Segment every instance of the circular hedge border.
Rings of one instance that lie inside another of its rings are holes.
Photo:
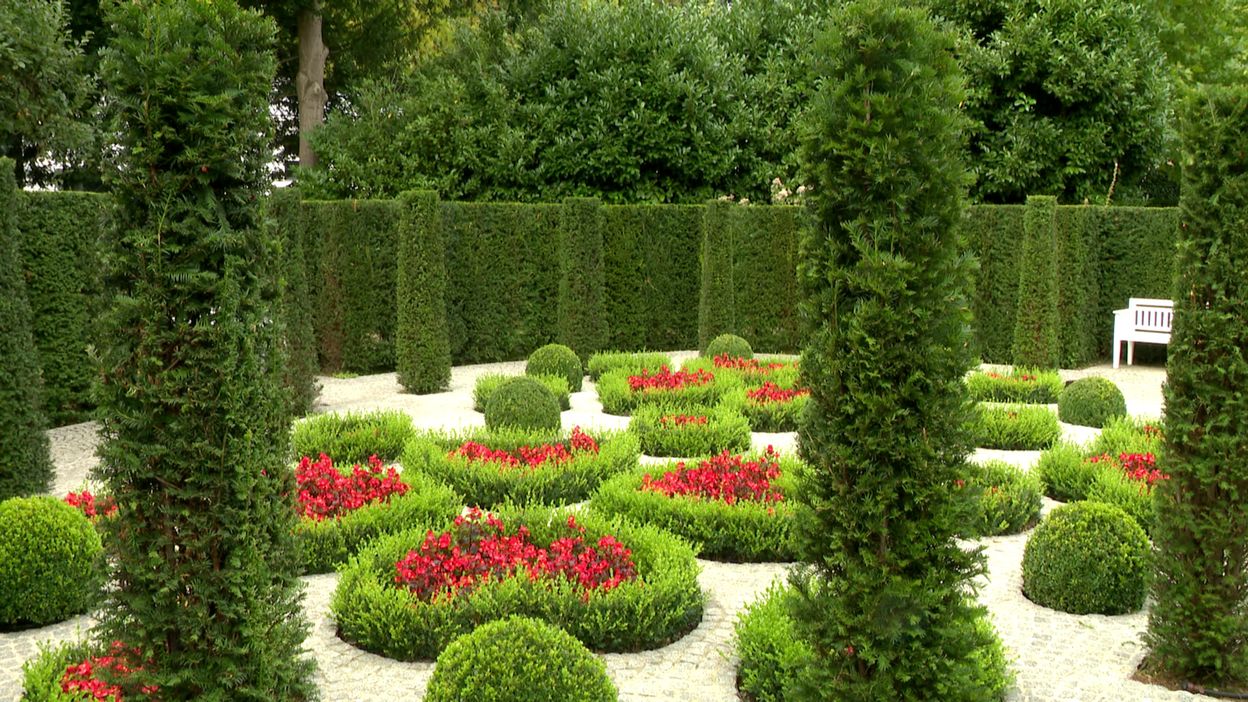
[[[638,374],[627,370],[616,370],[604,374],[597,382],[596,388],[604,413],[614,415],[630,415],[636,408],[649,403],[662,403],[668,406],[685,408],[717,404],[721,398],[742,385],[742,378],[737,373],[713,373],[714,379],[704,384],[689,386],[679,389],[648,389],[633,391],[629,384],[629,376]],[[650,369],[652,375],[660,369]]]
[[[745,417],[731,408],[720,405],[713,407],[698,406],[670,407],[665,404],[647,404],[635,409],[629,424],[629,431],[637,436],[641,452],[649,456],[666,457],[686,457],[713,454],[723,450],[738,452],[749,450],[752,436],[749,423]],[[674,415],[705,417],[707,421],[702,424],[664,424],[662,419]]]
[[[614,535],[631,550],[638,576],[608,591],[585,591],[573,583],[545,579],[534,581],[522,576],[484,582],[470,593],[425,602],[394,584],[396,562],[423,543],[427,533],[420,529],[384,536],[358,553],[344,569],[331,601],[331,610],[341,638],[365,650],[397,660],[433,660],[446,646],[481,623],[516,615],[539,618],[567,631],[591,649],[608,652],[628,652],[658,648],[679,639],[698,625],[703,615],[704,597],[697,581],[698,567],[692,545],[655,527],[584,513],[577,521],[586,528],[586,542],[596,542],[601,535]],[[566,531],[562,526],[572,512],[566,510],[506,509],[497,514],[511,532],[522,525],[530,530],[530,542],[545,547]]]

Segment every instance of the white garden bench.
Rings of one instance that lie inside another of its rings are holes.
[[[1143,298],[1130,298],[1127,309],[1114,310],[1113,368],[1119,368],[1120,361],[1121,343],[1125,341],[1127,345],[1127,365],[1133,364],[1135,342],[1169,344],[1173,318],[1173,304],[1172,300]]]

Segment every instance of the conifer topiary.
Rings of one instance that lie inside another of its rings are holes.
[[[269,201],[269,215],[281,244],[281,307],[284,333],[283,343],[287,360],[283,382],[289,395],[290,414],[296,417],[305,415],[310,411],[319,393],[317,345],[313,325],[313,314],[307,277],[307,268],[300,213],[301,205],[298,189],[292,187],[279,190],[272,195]]]
[[[1051,196],[1030,196],[1027,201],[1024,217],[1024,234],[1019,261],[1018,301],[1012,348],[1012,363],[1019,368],[1053,369],[1059,366],[1060,350],[1058,328],[1059,324],[1056,211],[1058,202]]]
[[[736,331],[733,241],[733,230],[730,223],[733,204],[720,200],[707,202],[702,222],[698,337],[699,349],[705,351],[709,343],[719,335]]]
[[[102,373],[99,400],[103,438],[97,475],[119,507],[117,517],[102,521],[111,584],[97,633],[106,641],[119,640],[153,658],[125,682],[127,693],[155,684],[163,700],[304,700],[312,696],[311,663],[301,655],[307,628],[300,606],[299,555],[294,538],[296,485],[287,452],[288,404],[280,385],[285,363],[271,272],[279,249],[270,229],[262,226],[259,200],[266,187],[272,128],[268,100],[274,77],[274,25],[257,12],[215,0],[148,0],[108,4],[112,39],[101,60],[117,164],[107,175],[117,204],[117,227],[106,247],[106,287],[114,292],[101,340]]]
[[[1169,346],[1165,398],[1165,461],[1169,479],[1158,483],[1153,537],[1156,548],[1153,606],[1146,639],[1151,649],[1145,666],[1163,678],[1228,689],[1248,684],[1248,486],[1248,279],[1248,237],[1244,228],[1248,210],[1248,87],[1238,85],[1200,87],[1187,100],[1182,111],[1183,173],[1173,335]]]
[[[404,192],[399,199],[401,207],[397,280],[396,362],[399,382],[409,393],[426,394],[445,390],[450,381],[452,364],[446,305],[446,253],[437,194],[431,191]]]
[[[596,198],[572,197],[563,201],[559,216],[560,272],[557,311],[558,341],[574,350],[583,363],[592,354],[606,347],[608,335],[603,242],[603,216],[601,202]]]
[[[42,381],[31,325],[31,312],[26,294],[15,218],[18,194],[15,183],[13,161],[0,158],[0,462],[0,500],[37,493],[46,489],[53,475],[46,433],[46,421],[42,411]]]
[[[984,560],[956,543],[963,510],[954,492],[972,447],[966,426],[972,407],[962,380],[972,365],[967,343],[969,262],[959,233],[967,178],[961,156],[961,77],[951,54],[952,41],[921,10],[884,0],[859,0],[839,8],[818,43],[811,84],[821,86],[808,108],[800,151],[813,217],[800,242],[799,268],[808,341],[801,360],[802,379],[812,394],[800,430],[800,453],[810,466],[799,489],[806,511],[798,517],[801,567],[792,578],[798,592],[793,617],[815,654],[799,680],[797,699],[999,701],[1007,678],[985,611],[967,596]]]

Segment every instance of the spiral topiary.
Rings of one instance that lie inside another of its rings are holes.
[[[41,496],[26,498],[13,498],[0,503],[0,625],[42,625],[60,621],[87,611],[98,593],[98,579],[95,574],[96,561],[102,550],[100,535],[82,512],[56,498]]]
[[[1127,415],[1124,395],[1113,382],[1105,378],[1093,376],[1075,381],[1065,388],[1059,398],[1059,419],[1064,422],[1084,426],[1101,427],[1111,419]]]
[[[1150,545],[1144,531],[1132,517],[1118,507],[1097,502],[1077,502],[1054,509],[1034,532],[1026,544],[1022,566],[1024,595],[1039,605],[1076,614],[1120,614],[1135,611],[1142,607],[1147,593]]]
[[[540,382],[532,378],[522,376],[511,379],[500,385],[485,403],[484,412],[486,426],[492,430],[506,426],[523,429],[557,429],[561,426],[559,402],[552,391]]]
[[[537,349],[528,357],[525,374],[531,376],[558,376],[567,378],[570,391],[577,392],[581,391],[584,374],[584,367],[576,352],[566,345],[558,344],[548,344]]]
[[[742,337],[732,334],[721,334],[708,343],[704,355],[711,358],[726,354],[730,357],[748,359],[753,358],[753,351],[749,343]]]
[[[450,644],[439,656],[425,696],[426,702],[451,702],[470,698],[479,702],[520,702],[554,700],[570,702],[609,702],[618,699],[617,691],[607,675],[604,663],[576,639],[558,627],[532,618],[515,616],[486,623]]]

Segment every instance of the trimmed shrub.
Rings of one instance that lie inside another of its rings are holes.
[[[283,382],[290,397],[290,413],[292,417],[301,417],[310,412],[319,393],[317,346],[313,322],[313,310],[309,287],[307,258],[305,251],[300,196],[296,188],[289,187],[275,190],[268,200],[269,216],[274,238],[281,242],[281,264],[279,268],[282,316],[284,324],[283,344],[285,348],[286,364]]]
[[[583,363],[576,353],[570,348],[561,344],[549,344],[539,348],[529,355],[526,365],[525,374],[531,376],[558,376],[566,379],[568,388],[572,392],[579,392],[582,388],[582,384],[585,373]]]
[[[773,585],[757,600],[746,606],[738,616],[734,629],[739,660],[737,674],[739,690],[758,702],[783,702],[795,699],[794,688],[800,672],[813,662],[813,654],[809,645],[799,637],[790,613],[796,604],[796,595],[791,588]]]
[[[1059,399],[1058,416],[1062,422],[1084,426],[1101,427],[1111,419],[1127,415],[1124,395],[1113,382],[1105,378],[1093,376],[1077,380],[1066,387]]]
[[[516,376],[503,374],[486,374],[478,377],[474,386],[473,399],[473,410],[479,412],[484,412],[484,408],[487,401],[500,386]],[[566,378],[562,376],[552,375],[527,375],[548,388],[557,400],[561,411],[570,410],[570,392]]]
[[[62,681],[69,666],[79,664],[97,653],[88,642],[66,642],[54,645],[40,641],[38,654],[22,664],[22,702],[81,702],[84,698],[82,692],[75,691],[65,692],[62,687]]]
[[[797,431],[799,422],[806,409],[809,398],[809,391],[803,388],[797,389],[786,389],[778,384],[770,381],[758,387],[742,388],[724,396],[722,404],[742,413],[747,419],[751,430],[758,432],[790,432]]]
[[[1042,453],[1034,469],[1042,484],[1045,494],[1053,499],[1066,502],[1086,500],[1097,475],[1104,470],[1104,466],[1089,461],[1082,447],[1064,442],[1056,445]]]
[[[1040,519],[1042,487],[1039,478],[1008,463],[993,460],[980,465],[970,464],[970,470],[963,489],[967,490],[973,504],[972,515],[965,531],[965,537],[974,538],[1020,533],[1033,525]]]
[[[559,221],[559,255],[560,271],[558,305],[558,339],[576,352],[581,361],[607,344],[605,281],[603,266],[603,219],[600,200],[594,198],[565,198],[562,204]],[[573,387],[579,389],[580,378],[568,380]]]
[[[1107,454],[1111,456],[1118,456],[1124,453],[1146,453],[1161,454],[1164,441],[1164,430],[1161,422],[1156,420],[1143,420],[1124,415],[1107,420],[1089,448],[1088,455],[1096,455]]]
[[[1057,244],[1055,222],[1056,198],[1049,196],[1028,196],[1024,216],[1024,235],[1020,260],[1018,304],[1012,349],[1012,362],[1014,366],[1053,369],[1058,367],[1060,356],[1059,335]]]
[[[696,406],[670,407],[662,403],[641,405],[634,411],[628,430],[638,438],[641,451],[644,455],[666,457],[689,457],[716,454],[722,451],[739,452],[748,450],[752,439],[749,423],[741,414],[721,404],[715,407]]]
[[[446,285],[446,252],[438,196],[431,191],[408,192],[399,195],[400,213],[398,235],[395,344],[395,356],[398,381],[408,393],[425,394],[443,391],[449,385],[452,363],[447,318]]]
[[[673,408],[715,405],[723,397],[740,386],[742,380],[734,374],[713,374],[708,371],[700,372],[672,371],[665,365],[656,370],[635,374],[625,370],[616,370],[603,375],[597,382],[596,388],[604,413],[616,415],[627,415],[643,404],[660,403]]]
[[[721,334],[710,341],[706,346],[703,356],[713,358],[723,355],[733,358],[753,359],[753,351],[748,341],[741,337],[734,334]]]
[[[1012,363],[1012,347],[1017,315],[1019,283],[1019,244],[1024,238],[1023,219],[1025,209],[1022,205],[968,206],[964,225],[970,247],[978,261],[971,298],[974,331],[973,342],[982,362],[1006,364]]]
[[[595,353],[588,358],[587,367],[591,380],[596,382],[604,375],[612,371],[626,371],[630,375],[653,370],[663,367],[674,367],[671,356],[665,353],[651,352],[626,352],[613,351]]]
[[[32,321],[19,254],[15,219],[17,196],[14,180],[14,163],[8,159],[0,159],[0,329],[4,330],[0,335],[0,500],[45,491],[52,479],[52,466],[42,406],[42,386],[40,366],[31,330]]]
[[[621,515],[639,523],[652,524],[698,545],[700,557],[734,562],[793,561],[796,556],[794,534],[797,509],[793,501],[796,476],[801,469],[800,461],[761,454],[742,457],[745,462],[774,463],[780,470],[779,476],[769,481],[768,491],[779,496],[776,500],[737,499],[733,502],[695,495],[668,495],[663,492],[644,488],[652,480],[659,480],[668,472],[708,465],[708,460],[651,465],[612,479],[603,485],[590,503],[591,509],[609,515]]]
[[[502,382],[484,403],[483,411],[487,428],[493,429],[508,427],[524,430],[557,430],[561,424],[559,402],[552,391],[539,381],[527,376],[518,376]]]
[[[534,702],[556,700],[563,702],[612,702],[618,699],[618,694],[606,671],[604,663],[580,642],[561,629],[539,620],[515,616],[484,624],[451,643],[438,657],[425,697],[428,702],[457,702],[468,698],[482,702]]]
[[[1147,534],[1152,532],[1155,520],[1156,508],[1153,488],[1145,481],[1131,479],[1115,466],[1107,466],[1098,471],[1088,491],[1087,501],[1105,503],[1118,507],[1131,516]]]
[[[611,653],[652,649],[675,641],[697,625],[702,617],[704,598],[696,579],[698,568],[691,545],[657,528],[587,514],[575,516],[586,542],[598,543],[601,536],[611,535],[630,550],[637,577],[608,590],[585,590],[578,584],[551,578],[532,579],[522,574],[479,582],[474,588],[459,590],[455,596],[426,600],[395,584],[396,563],[425,542],[426,530],[417,530],[381,537],[354,557],[343,570],[329,607],[344,639],[365,650],[400,660],[432,659],[452,641],[484,622],[516,615],[536,617],[560,627],[592,649]],[[578,533],[568,527],[570,511],[500,509],[497,516],[509,531],[527,528],[529,543],[545,548],[556,539]]]
[[[1010,450],[1041,450],[1051,447],[1061,436],[1061,429],[1057,418],[1047,407],[1031,405],[989,405],[981,404],[978,408],[978,416],[971,424],[974,443],[977,447]]]
[[[1032,601],[1042,606],[1076,614],[1120,614],[1137,611],[1142,607],[1146,596],[1151,547],[1143,530],[1132,517],[1115,506],[1092,502],[1077,502],[1054,509],[1031,534],[1026,545],[1022,564],[1023,592]]]
[[[972,400],[980,401],[1038,404],[1055,404],[1065,386],[1057,372],[1031,369],[1015,369],[1006,375],[990,371],[977,371],[970,374],[965,381]]]
[[[567,436],[546,430],[503,429],[457,434],[418,434],[406,444],[402,461],[407,474],[422,473],[455,489],[467,504],[490,507],[504,503],[562,505],[580,502],[589,498],[602,482],[617,474],[636,467],[639,451],[636,437],[625,433],[606,433],[590,437],[576,429]],[[545,459],[540,447],[547,444],[563,446],[567,453],[556,452]]]
[[[295,423],[290,434],[294,457],[308,456],[314,458],[323,453],[331,457],[336,464],[365,463],[374,454],[384,462],[393,462],[399,457],[407,440],[415,432],[410,416],[399,410],[384,410],[362,413],[348,412],[316,415]]]
[[[98,596],[99,581],[95,570],[102,552],[101,539],[91,522],[77,509],[53,497],[10,498],[0,503],[0,625],[46,625],[86,612]]]
[[[735,288],[733,281],[733,229],[730,224],[731,211],[736,205],[720,200],[707,202],[703,213],[700,257],[701,267],[698,315],[698,348],[706,352],[709,342],[719,335],[735,331],[735,312],[734,308]]]
[[[800,349],[800,322],[797,308],[798,292],[796,268],[798,228],[805,211],[801,207],[772,205],[768,206],[741,206],[728,208],[729,222],[734,231],[732,236],[734,267],[732,280],[734,289],[734,332],[752,341],[753,346],[773,352],[794,352]]]

